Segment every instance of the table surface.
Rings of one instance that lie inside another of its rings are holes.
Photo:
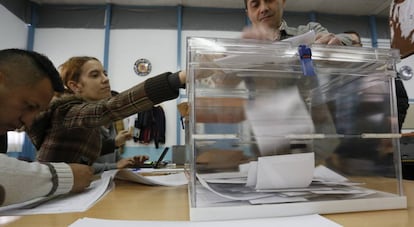
[[[15,226],[22,227],[31,226],[54,227],[67,226],[73,223],[78,219],[84,217],[105,219],[128,220],[189,220],[189,206],[187,186],[171,187],[161,187],[147,186],[134,183],[116,180],[116,187],[96,204],[85,212],[55,214],[23,216],[19,217],[0,217],[0,226],[6,226],[10,227]],[[407,209],[359,212],[323,215],[337,223],[347,227],[357,226],[360,227],[366,226],[387,227],[410,227],[414,226],[414,181],[403,180],[404,192],[407,197],[408,207]]]

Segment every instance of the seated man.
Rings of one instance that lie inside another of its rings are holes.
[[[46,109],[55,92],[63,92],[63,85],[58,73],[53,64],[48,58],[38,53],[34,52],[16,49],[0,50],[0,107],[0,134],[3,138],[0,142],[0,147],[7,151],[7,140],[4,139],[7,132],[24,127],[30,127],[35,117],[42,111]],[[39,197],[63,194],[70,192],[78,192],[82,191],[89,186],[93,178],[93,171],[89,166],[78,164],[25,162],[9,157],[4,154],[0,154],[0,206],[12,204],[27,201]]]

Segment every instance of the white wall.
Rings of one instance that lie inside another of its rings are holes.
[[[27,39],[28,35],[28,26],[24,23],[17,17],[13,14],[9,12],[7,8],[0,4],[0,26],[1,30],[0,41],[0,49],[13,48],[26,48]]]
[[[150,77],[154,76],[167,71],[175,72],[177,68],[176,64],[177,60],[177,35],[175,30],[112,30],[110,37],[109,64],[109,73],[111,80],[112,87],[116,90],[124,90],[128,88],[133,84],[139,83]],[[141,58],[146,58],[152,63],[152,70],[150,74],[144,77],[136,75],[133,69],[135,61]]]
[[[90,56],[94,56],[103,62],[104,50],[103,52],[104,42],[104,29],[75,29],[53,28],[37,28],[35,32],[34,44],[33,49],[48,56],[54,64],[57,67],[69,58],[73,56],[85,55]]]

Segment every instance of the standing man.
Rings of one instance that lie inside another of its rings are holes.
[[[0,51],[0,135],[4,135],[9,131],[30,126],[37,115],[42,111],[46,110],[55,92],[63,92],[63,85],[58,72],[48,58],[35,52],[28,51],[17,49],[6,49]],[[26,162],[11,158],[4,154],[0,154],[0,206],[27,201],[38,197],[62,194],[70,192],[80,192],[90,185],[93,175],[93,171],[89,166],[77,164]],[[7,141],[0,139],[0,147],[7,147]]]
[[[268,40],[274,41],[281,40],[294,36],[306,33],[311,30],[315,30],[316,36],[315,43],[334,45],[351,45],[352,42],[349,36],[345,34],[340,34],[336,35],[329,32],[326,28],[322,27],[319,23],[311,22],[306,25],[301,25],[296,28],[292,27],[288,27],[287,22],[283,18],[283,14],[286,2],[286,0],[244,0],[247,15],[251,22],[252,26],[244,29],[242,37],[246,38]]]
[[[403,83],[401,79],[396,77],[395,82],[395,88],[397,101],[398,119],[399,130],[401,133],[402,126],[405,120],[406,115],[409,107],[409,100],[407,92]],[[343,33],[352,35],[351,36],[352,42],[352,46],[362,47],[361,37],[360,36],[358,32],[354,31],[346,31]]]

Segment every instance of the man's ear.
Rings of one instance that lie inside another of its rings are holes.
[[[79,92],[79,88],[78,84],[74,81],[70,80],[72,81],[68,81],[67,85],[70,90],[75,93],[78,93]]]

